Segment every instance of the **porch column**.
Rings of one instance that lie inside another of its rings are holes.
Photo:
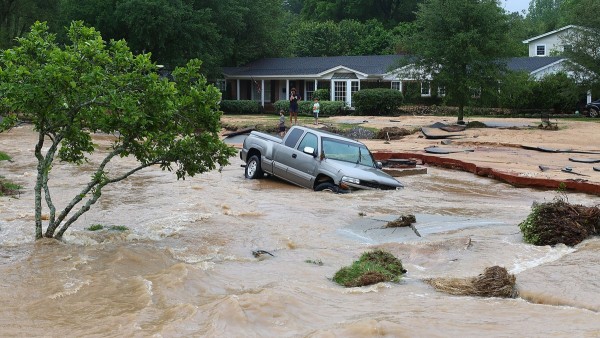
[[[290,79],[286,79],[286,100],[288,100],[290,96],[289,80]]]
[[[236,82],[236,99],[239,100],[240,100],[240,79],[237,79]]]
[[[336,82],[332,79],[330,82],[330,101],[334,101],[335,97],[335,89],[334,82]]]
[[[347,80],[346,83],[346,104],[349,106],[351,106],[351,85],[352,81],[351,80]]]
[[[592,94],[591,89],[587,91],[587,102],[585,102],[589,104],[591,101],[592,103]]]
[[[262,80],[261,81],[261,104],[264,108],[265,104],[265,83],[264,79]]]

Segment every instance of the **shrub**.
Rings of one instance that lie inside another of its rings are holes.
[[[258,114],[262,112],[262,107],[258,101],[250,100],[222,100],[220,103],[220,107],[222,111],[226,114]]]
[[[386,281],[398,282],[401,275],[407,272],[405,271],[400,260],[389,253],[381,250],[377,250],[369,252],[363,253],[359,259],[350,266],[344,267],[337,271],[333,278],[335,282],[346,287],[364,286]]]
[[[393,115],[402,104],[403,102],[403,96],[401,92],[393,89],[379,88],[373,89],[363,89],[353,94],[353,104],[356,109],[356,115]]]
[[[330,93],[329,89],[318,89],[313,92],[311,100],[312,99],[316,97],[317,97],[322,101],[328,101],[330,98]]]
[[[319,117],[329,116],[333,116],[342,115],[346,114],[346,107],[344,102],[340,101],[320,101],[320,110]],[[299,107],[299,115],[307,115],[312,116],[312,109],[313,101],[301,101],[298,103]],[[274,103],[275,112],[277,113],[283,109],[286,113],[289,112],[289,100],[280,100]]]
[[[11,161],[11,157],[7,154],[3,152],[0,151],[0,161],[6,160],[7,161]]]

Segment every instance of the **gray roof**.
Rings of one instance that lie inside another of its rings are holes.
[[[276,58],[267,58],[258,60],[241,67],[227,67],[223,68],[223,73],[228,76],[237,77],[260,76],[306,76],[319,74],[326,71],[339,66],[345,67],[369,75],[382,75],[396,68],[400,65],[400,60],[405,56],[399,55],[372,55],[370,56],[350,56],[316,57]]]
[[[563,57],[519,57],[515,58],[506,59],[505,61],[508,69],[514,71],[526,71],[531,73],[563,59]]]
[[[228,77],[248,78],[251,77],[271,77],[278,76],[301,77],[314,76],[337,67],[344,67],[372,76],[380,76],[402,66],[402,61],[406,62],[407,55],[372,55],[370,56],[350,56],[316,57],[274,58],[267,58],[258,60],[241,67],[223,67],[223,74]],[[509,70],[518,71],[526,71],[530,73],[547,66],[562,59],[561,57],[518,57],[504,60]]]

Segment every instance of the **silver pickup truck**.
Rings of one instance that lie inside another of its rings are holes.
[[[241,160],[245,162],[245,176],[250,179],[261,178],[266,173],[300,186],[318,191],[329,191],[340,193],[358,189],[371,189],[392,190],[399,189],[404,186],[394,178],[381,170],[381,163],[375,161],[372,155],[365,145],[357,141],[331,133],[301,126],[292,126],[283,139],[278,137],[256,131],[252,131],[245,139],[240,155]]]

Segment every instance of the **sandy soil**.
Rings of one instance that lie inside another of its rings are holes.
[[[449,138],[449,144],[442,144],[442,139],[426,139],[420,131],[399,140],[362,140],[374,153],[387,152],[433,156],[448,159],[453,159],[482,168],[489,168],[516,176],[527,178],[589,183],[598,186],[596,194],[600,194],[600,171],[594,171],[594,167],[600,169],[600,121],[580,121],[550,120],[558,125],[558,130],[546,130],[538,128],[541,119],[507,118],[477,118],[476,120],[496,127],[490,128],[474,128],[460,132],[460,136]],[[424,116],[381,117],[369,116],[339,116],[321,119],[325,125],[330,124],[344,123],[373,128],[396,127],[411,129],[426,127],[438,122],[450,125],[456,123],[456,117]],[[427,154],[424,149],[431,146],[436,146],[445,148],[473,150],[443,155]],[[569,152],[555,153],[526,149],[522,146],[540,147],[588,152],[593,154]],[[571,160],[598,160],[598,163],[584,163]],[[571,174],[560,170],[566,167],[571,168]],[[224,122],[236,120],[226,116]],[[539,166],[545,166],[548,170],[542,171]]]

